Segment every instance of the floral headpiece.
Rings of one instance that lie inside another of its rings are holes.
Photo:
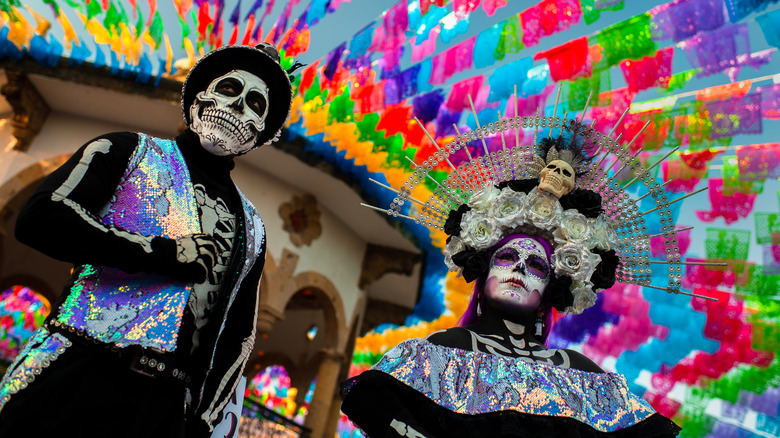
[[[578,314],[595,303],[597,291],[611,287],[616,281],[678,293],[694,295],[681,290],[681,259],[670,204],[684,198],[668,201],[661,186],[651,174],[651,170],[672,153],[646,169],[630,151],[631,143],[625,148],[610,134],[604,135],[579,121],[556,117],[557,102],[552,116],[512,117],[480,126],[476,111],[477,130],[458,134],[457,139],[442,148],[426,133],[437,149],[421,164],[414,163],[414,173],[399,190],[389,188],[398,194],[388,209],[368,206],[394,217],[404,217],[431,228],[445,231],[449,236],[444,250],[445,262],[451,271],[459,271],[467,281],[472,281],[488,271],[490,248],[506,235],[520,233],[542,237],[552,245],[554,252],[551,258],[554,275],[544,294],[558,310]],[[668,264],[668,285],[663,287],[651,285],[650,263]],[[649,238],[662,236],[665,240],[668,261],[651,261]],[[433,181],[435,188],[426,203],[411,197],[412,191],[427,179]],[[653,236],[648,234],[644,219],[651,214],[659,215],[662,233]],[[650,192],[635,200],[625,191],[627,187],[640,181]],[[651,195],[656,208],[643,212],[638,211],[638,201]],[[446,178],[440,182],[429,173],[445,164],[451,169]],[[520,145],[521,131],[533,129],[533,144]],[[625,171],[632,175],[632,179],[621,187],[615,177]],[[501,149],[491,150],[485,140],[500,137]],[[549,129],[549,134],[537,143],[540,129]],[[506,136],[515,136],[515,146],[506,146]],[[414,201],[407,214],[402,213],[408,200]]]
[[[509,234],[521,233],[543,237],[553,246],[552,263],[556,277],[548,286],[546,296],[552,297],[554,306],[560,310],[572,313],[580,313],[595,303],[596,297],[594,290],[609,288],[614,284],[618,258],[614,250],[617,246],[617,235],[602,214],[592,215],[600,210],[600,196],[596,201],[598,206],[584,211],[588,216],[575,208],[564,208],[562,204],[570,206],[570,202],[577,194],[567,194],[563,203],[554,195],[541,190],[533,180],[512,181],[502,187],[490,186],[474,194],[467,204],[450,213],[444,229],[450,236],[444,251],[445,262],[452,272],[460,270],[466,281],[472,281],[487,272],[489,263],[489,251],[500,239]],[[525,191],[531,185],[531,191]]]

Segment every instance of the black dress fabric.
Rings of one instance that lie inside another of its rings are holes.
[[[55,436],[87,438],[102,438],[106,437],[127,438],[147,437],[154,438],[182,438],[196,435],[185,434],[184,385],[143,375],[131,370],[123,358],[99,348],[74,342],[57,360],[57,366],[45,368],[32,384],[12,397],[0,412],[0,437],[36,437]]]
[[[657,413],[633,426],[613,432],[601,432],[588,425],[571,418],[525,414],[514,411],[504,411],[473,415],[455,413],[439,405],[424,395],[381,371],[370,370],[341,384],[341,395],[343,400],[341,410],[371,438],[415,436],[415,433],[407,430],[405,434],[390,426],[395,418],[410,426],[424,437],[464,437],[548,438],[557,437],[588,438],[663,438],[676,436],[681,429],[668,419]]]

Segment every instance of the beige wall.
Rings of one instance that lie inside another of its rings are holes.
[[[361,293],[357,287],[366,243],[352,232],[323,205],[319,205],[322,234],[310,246],[296,247],[292,242],[287,232],[283,230],[283,223],[278,211],[281,204],[291,201],[293,195],[302,195],[302,192],[294,191],[277,180],[246,165],[238,162],[233,174],[234,180],[248,198],[255,204],[264,221],[268,238],[268,250],[275,260],[281,260],[282,250],[286,248],[300,256],[294,274],[310,271],[318,272],[328,278],[340,293],[344,307],[343,312],[350,321]],[[251,153],[264,154],[261,149]]]

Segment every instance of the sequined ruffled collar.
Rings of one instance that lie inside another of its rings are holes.
[[[458,413],[477,414],[509,410],[531,414],[573,418],[604,432],[610,432],[634,425],[655,413],[646,401],[630,393],[624,376],[616,373],[593,373],[483,353],[440,346],[420,339],[412,339],[403,342],[386,353],[373,369],[384,372],[423,394],[441,406]]]

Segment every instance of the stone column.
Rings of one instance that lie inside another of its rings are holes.
[[[337,351],[330,349],[321,349],[322,358],[317,375],[317,381],[304,425],[312,430],[312,438],[325,438],[325,430],[332,411],[331,408],[337,388],[341,365],[344,359],[344,355]]]
[[[324,433],[323,437],[334,437],[338,429],[339,420],[341,416],[340,405],[341,407],[341,398],[339,394],[334,394],[333,399],[331,403],[330,410],[328,416],[326,425],[324,429]]]

